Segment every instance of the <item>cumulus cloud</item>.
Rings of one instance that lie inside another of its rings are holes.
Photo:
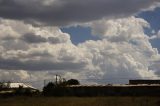
[[[143,28],[148,27],[149,27],[149,25],[144,19],[132,17],[128,17],[130,18],[116,19],[108,20],[106,21],[105,19],[97,21],[92,22],[88,24],[86,24],[86,25],[91,27],[92,29],[92,34],[97,36],[102,39],[108,39],[108,40],[117,42],[120,41],[129,41],[133,39],[144,39],[148,37],[144,35]]]
[[[55,27],[48,27],[38,28],[28,24],[27,25],[22,22],[18,21],[5,20],[1,19],[1,28],[7,30],[3,32],[3,29],[1,32],[1,36],[2,34],[0,41],[1,46],[0,63],[0,69],[7,70],[22,70],[33,71],[54,70],[66,70],[83,69],[86,65],[86,60],[82,58],[81,52],[79,52],[78,48],[71,43],[69,34],[63,33],[57,28]],[[25,28],[25,31],[24,29],[20,31],[18,30],[19,24],[23,27],[20,28]]]
[[[79,45],[79,48],[80,47],[86,50],[92,54],[92,64],[94,67],[94,71],[92,72],[93,71],[88,72],[88,76],[91,76],[91,78],[97,78],[108,79],[106,80],[100,80],[100,82],[111,82],[115,83],[115,81],[126,82],[130,79],[135,78],[149,78],[153,79],[159,77],[159,73],[158,68],[154,67],[155,65],[159,64],[158,59],[159,62],[160,57],[158,50],[152,47],[147,36],[144,32],[144,27],[149,27],[149,25],[145,20],[138,18],[133,17],[129,17],[129,18],[120,19],[108,20],[104,20],[96,21],[88,24],[86,24],[92,28],[92,33],[100,37],[103,40],[95,41],[88,41]],[[121,79],[119,80],[113,80],[115,79]],[[155,68],[151,68],[149,67],[153,67]]]
[[[48,41],[44,38],[38,35],[35,35],[31,33],[29,33],[25,34],[22,38],[22,40],[23,40],[29,43],[41,43],[46,42]]]
[[[41,89],[43,88],[44,84],[44,80],[47,79],[52,79],[49,81],[54,81],[54,75],[58,73],[50,72],[46,72],[48,71],[42,72],[30,72],[22,70],[16,70],[10,71],[4,70],[0,70],[0,79],[3,83],[3,81],[7,82],[5,81],[14,82],[23,82],[27,84],[33,85],[33,86],[38,88]]]
[[[42,23],[48,25],[57,25],[61,26],[76,23],[86,22],[90,21],[97,20],[104,18],[116,18],[129,16],[139,12],[140,11],[150,8],[154,8],[156,7],[159,0],[140,0],[142,1],[136,0],[86,0],[85,2],[81,0],[30,0],[26,1],[18,0],[0,0],[0,17],[11,19],[19,20],[23,20],[26,22],[30,22],[38,25]]]
[[[99,82],[103,83],[108,82],[116,82],[116,84],[119,80],[122,83],[124,80],[127,84],[128,79],[137,78],[158,78],[158,77],[154,72],[153,70],[149,70],[148,68],[153,61],[152,56],[154,56],[157,58],[159,55],[156,50],[155,50],[150,46],[149,41],[147,47],[144,44],[144,43],[141,45],[133,45],[129,43],[125,42],[121,42],[117,43],[108,41],[106,40],[102,40],[104,41],[89,41],[79,46],[88,50],[88,52],[92,53],[92,64],[94,67],[94,69],[90,69],[93,71],[87,71],[88,79],[92,78],[96,80],[98,78],[103,79],[99,81]],[[140,41],[138,42],[142,42],[144,41]],[[105,80],[103,81],[104,78]]]
[[[8,78],[13,78],[13,80],[31,80],[35,81],[52,78],[57,73],[59,73],[65,77],[75,78],[80,80],[84,83],[88,82],[97,83],[127,83],[128,79],[135,78],[150,78],[155,79],[159,77],[158,67],[154,67],[159,62],[160,56],[157,49],[153,48],[150,43],[148,37],[144,33],[144,27],[149,27],[149,24],[145,20],[138,18],[132,17],[128,17],[130,18],[107,20],[103,19],[103,20],[96,21],[83,25],[91,27],[92,33],[97,35],[101,39],[97,41],[90,40],[76,45],[73,44],[70,39],[70,35],[65,33],[61,32],[59,28],[55,27],[35,27],[30,24],[26,24],[20,21],[17,21],[2,19],[1,20],[0,28],[2,28],[0,39],[0,67],[1,73],[0,79],[6,79],[2,76],[6,76]],[[21,27],[21,30],[18,28]]]
[[[159,69],[160,59],[160,55],[156,49],[152,47],[149,41],[150,38],[144,33],[144,27],[150,27],[148,22],[143,19],[132,16],[142,11],[151,10],[159,6],[159,0],[85,0],[85,2],[81,0],[26,0],[28,1],[20,0],[0,0],[0,66],[0,80],[21,81],[33,81],[32,84],[38,86],[42,85],[44,79],[53,79],[54,75],[58,73],[67,78],[74,78],[79,79],[83,83],[89,82],[90,83],[127,83],[130,78],[150,78],[154,79],[159,78],[160,74]],[[90,27],[93,35],[97,36],[101,39],[96,41],[91,40],[75,45],[72,42],[69,34],[61,32],[61,31],[57,26],[73,25],[74,24],[78,24],[84,27]],[[160,32],[152,38],[159,38]]]
[[[15,81],[19,81],[29,79],[30,77],[27,71],[20,70],[16,71],[16,70],[11,72],[6,70],[0,70],[1,74],[0,76],[1,80],[8,81],[13,81],[11,80]],[[22,78],[22,76],[23,76],[23,77]]]
[[[151,40],[158,39],[160,38],[160,29],[156,34],[155,30],[152,35],[149,39]]]

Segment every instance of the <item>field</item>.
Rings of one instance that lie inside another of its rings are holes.
[[[4,98],[0,98],[0,106],[160,106],[160,98],[158,97],[120,97],[112,96],[110,97],[14,97]]]

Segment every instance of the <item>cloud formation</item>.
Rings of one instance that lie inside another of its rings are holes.
[[[26,22],[30,22],[30,23],[39,25],[40,24],[60,26],[73,24],[75,23],[90,22],[88,21],[98,20],[104,18],[115,18],[126,17],[134,14],[139,12],[140,11],[147,9],[151,7],[153,8],[156,7],[159,0],[85,0],[85,2],[81,0],[26,0],[28,1],[20,0],[0,0],[0,17],[6,18],[9,19],[22,20]]]
[[[147,38],[144,33],[143,28],[150,27],[148,23],[143,19],[139,18],[136,18],[132,16],[127,19],[126,18],[120,19],[114,19],[106,21],[105,19],[97,21],[92,22],[85,25],[91,27],[92,31],[92,34],[99,37],[99,38],[103,39],[107,39],[114,42],[125,41],[129,41],[135,39],[143,39]]]
[[[30,24],[26,24],[21,21],[2,19],[0,21],[0,35],[0,70],[1,74],[0,79],[2,80],[8,78],[15,80],[24,80],[41,81],[42,79],[53,78],[54,73],[59,73],[67,78],[76,78],[80,80],[85,83],[87,82],[100,83],[127,83],[129,78],[150,78],[154,79],[159,78],[158,64],[160,60],[160,56],[157,50],[150,45],[149,39],[144,32],[144,27],[149,27],[149,24],[145,20],[138,18],[132,17],[127,18],[107,20],[101,20],[93,22],[83,25],[92,28],[92,33],[97,35],[101,39],[97,41],[90,40],[76,45],[73,44],[70,39],[70,35],[65,33],[61,32],[59,28],[55,27],[35,27]]]
[[[19,70],[36,71],[57,70],[66,70],[83,69],[86,65],[86,61],[80,53],[77,47],[72,44],[70,40],[70,36],[68,34],[60,32],[59,28],[53,27],[48,27],[38,28],[28,24],[24,24],[23,22],[10,20],[5,20],[1,19],[1,23],[0,28],[3,30],[1,31],[0,44],[1,51],[0,58],[0,69],[7,70]],[[22,30],[18,30],[21,25]]]
[[[86,0],[85,2],[81,0],[26,0],[28,1],[20,0],[0,0],[0,66],[0,79],[5,80],[28,81],[26,80],[37,81],[53,78],[55,74],[59,73],[67,78],[75,78],[80,80],[85,83],[87,82],[98,83],[127,83],[130,78],[150,78],[155,79],[160,77],[159,67],[160,55],[156,49],[152,47],[147,36],[144,32],[144,27],[149,27],[149,23],[140,18],[136,18],[132,15],[149,8],[155,8],[159,2],[159,0]],[[72,42],[69,34],[61,32],[61,31],[57,26],[62,26],[75,24],[80,22],[80,25],[90,27],[93,35],[99,36],[100,40],[95,41],[91,40],[75,45]],[[39,26],[32,26],[34,25],[41,25]]]

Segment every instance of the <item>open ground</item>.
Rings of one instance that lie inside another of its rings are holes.
[[[160,106],[160,98],[158,97],[134,97],[128,96],[120,97],[122,96],[116,97],[118,96],[99,97],[27,97],[23,96],[25,97],[14,97],[4,98],[0,98],[0,106]]]

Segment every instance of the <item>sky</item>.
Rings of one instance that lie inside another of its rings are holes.
[[[158,23],[160,18],[160,8],[157,8],[153,11],[141,12],[143,13],[139,14],[139,17],[141,17],[147,21],[148,21],[151,27],[151,29],[149,32],[153,32],[151,30],[154,30],[155,32],[155,34],[157,34],[160,28],[160,24]],[[159,44],[160,40],[160,39],[151,39],[150,41],[153,47],[157,48],[158,50],[159,52],[160,50],[160,42]],[[154,34],[149,34],[148,32],[148,37],[149,36],[153,35]]]
[[[0,0],[0,74],[0,81],[29,82],[34,86],[39,88],[43,88],[43,81],[54,79],[56,74],[58,74],[67,79],[78,79],[83,84],[89,84],[128,83],[128,79],[159,79],[160,77],[160,26],[159,22],[160,16],[160,4],[159,0],[84,0],[26,0]]]

